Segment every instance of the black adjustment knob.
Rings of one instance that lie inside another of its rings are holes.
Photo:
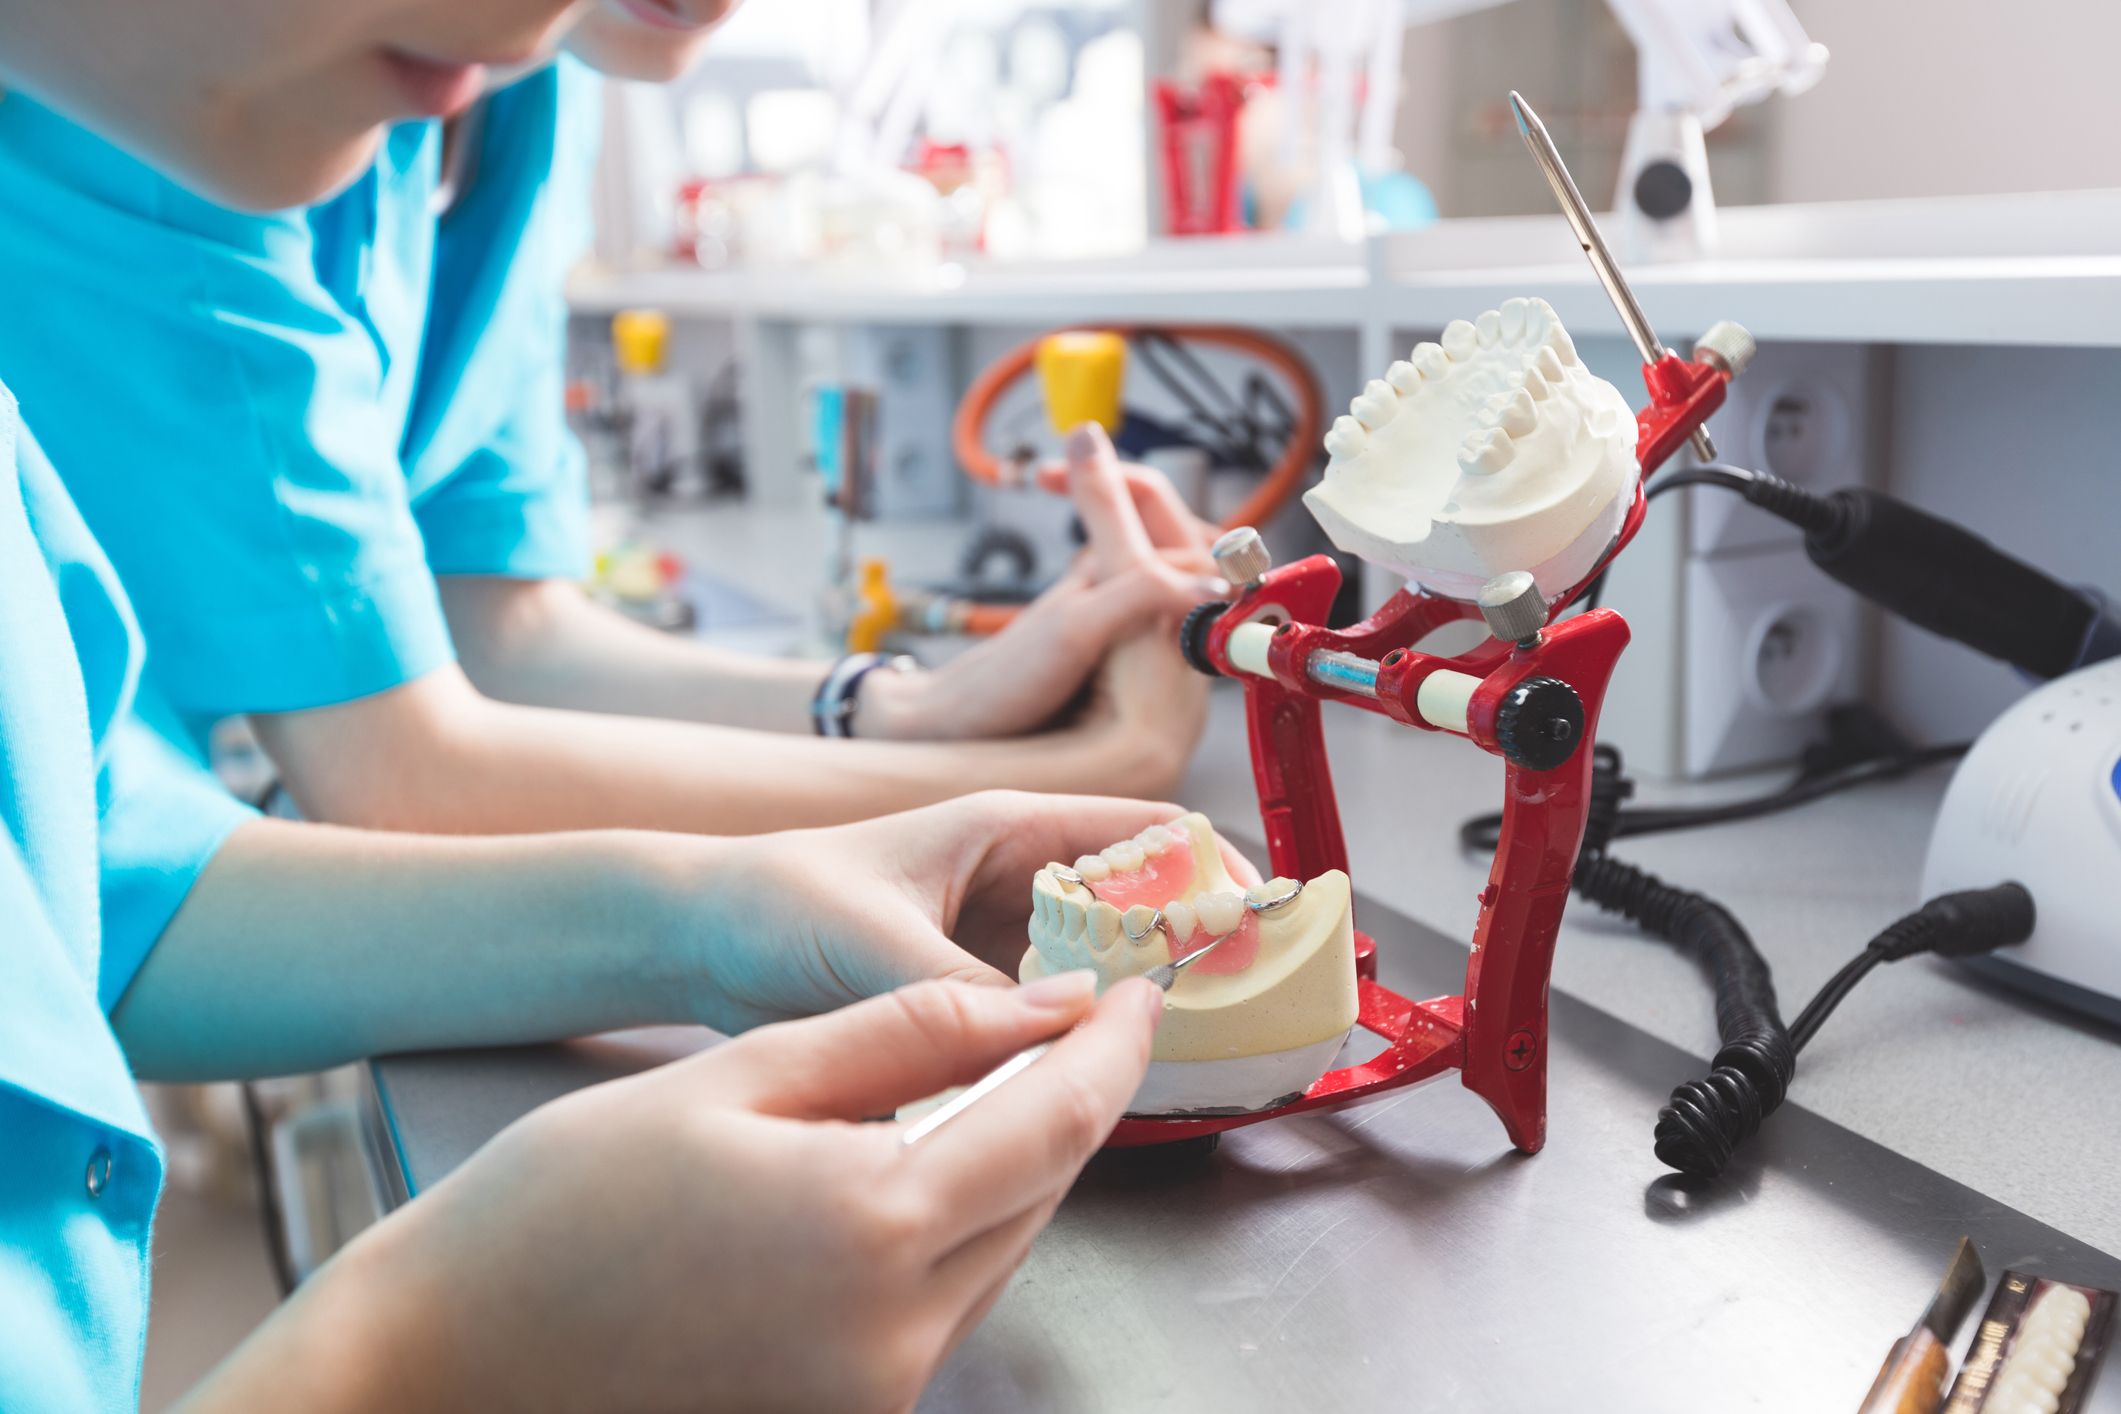
[[[1227,601],[1208,601],[1199,604],[1189,611],[1182,624],[1180,632],[1180,645],[1183,657],[1195,670],[1210,678],[1222,676],[1208,655],[1207,648],[1210,631],[1223,613],[1232,606]]]
[[[1692,181],[1682,166],[1670,160],[1660,160],[1648,164],[1639,172],[1634,187],[1634,198],[1639,209],[1654,220],[1667,220],[1677,216],[1686,210],[1692,199]]]
[[[1531,770],[1551,770],[1565,763],[1575,753],[1584,734],[1585,715],[1580,697],[1568,683],[1544,676],[1524,679],[1505,696],[1497,714],[1496,737],[1507,760]]]

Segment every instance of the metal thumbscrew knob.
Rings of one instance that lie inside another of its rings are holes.
[[[1532,575],[1522,570],[1506,572],[1491,579],[1481,589],[1477,601],[1480,612],[1495,636],[1506,641],[1527,644],[1537,639],[1547,620],[1547,605]]]
[[[1694,349],[1695,360],[1723,370],[1729,378],[1735,379],[1745,371],[1757,350],[1757,342],[1746,329],[1732,321],[1719,321],[1697,340]]]
[[[1272,557],[1257,530],[1250,526],[1239,526],[1225,533],[1212,545],[1211,554],[1223,577],[1236,586],[1249,585],[1263,578],[1272,565]]]

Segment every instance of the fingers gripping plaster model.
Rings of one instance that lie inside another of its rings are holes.
[[[1019,971],[1024,982],[1076,967],[1096,970],[1101,988],[1229,939],[1171,986],[1147,1078],[1130,1107],[1134,1113],[1245,1112],[1296,1099],[1329,1068],[1356,1022],[1359,1010],[1348,878],[1336,869],[1304,882],[1279,877],[1245,889],[1233,881],[1223,863],[1215,831],[1197,812],[1065,865],[1051,864],[1034,876],[1030,941]]]
[[[1410,580],[1373,617],[1340,631],[1323,627],[1342,575],[1325,555],[1276,568],[1257,532],[1241,527],[1217,542],[1216,559],[1236,598],[1199,606],[1187,620],[1182,647],[1197,668],[1244,684],[1253,767],[1274,880],[1246,904],[1270,902],[1289,881],[1306,881],[1286,920],[1260,915],[1258,948],[1201,960],[1230,968],[1174,986],[1155,1058],[1162,1068],[1111,1137],[1114,1146],[1170,1142],[1365,1097],[1458,1069],[1526,1153],[1544,1145],[1548,981],[1554,943],[1585,824],[1594,737],[1604,690],[1629,632],[1617,613],[1599,608],[1560,618],[1641,525],[1642,479],[1688,442],[1712,456],[1704,425],[1751,354],[1751,338],[1735,325],[1716,325],[1686,359],[1659,344],[1534,114],[1514,96],[1526,137],[1643,359],[1649,406],[1630,415],[1618,391],[1583,368],[1555,313],[1540,300],[1517,300],[1449,329],[1367,386],[1327,438],[1327,476],[1305,499],[1335,543]],[[1319,707],[1329,701],[1464,738],[1506,763],[1503,821],[1459,996],[1408,1000],[1379,982],[1377,947],[1347,916],[1347,856],[1323,740]],[[1201,920],[1231,922],[1228,903],[1161,875],[1166,847],[1126,841],[1099,857],[1040,871],[1024,976],[1088,964],[1108,982],[1196,944]],[[1384,1044],[1370,1059],[1328,1071],[1347,1017],[1347,990],[1313,983],[1352,962],[1356,1023]],[[1439,626],[1484,620],[1493,637],[1450,658],[1415,647]],[[1206,822],[1185,817],[1189,868],[1223,888]],[[1313,1077],[1295,1100],[1279,1101],[1303,1076]],[[1151,917],[1177,933],[1152,937]]]

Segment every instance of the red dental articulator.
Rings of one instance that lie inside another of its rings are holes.
[[[1360,1026],[1385,1044],[1372,1058],[1327,1073],[1299,1097],[1271,1109],[1237,1114],[1123,1118],[1107,1143],[1121,1148],[1188,1140],[1294,1113],[1346,1104],[1460,1069],[1465,1085],[1495,1109],[1516,1149],[1535,1153],[1545,1142],[1549,980],[1554,946],[1586,822],[1595,735],[1607,682],[1630,633],[1620,614],[1598,607],[1557,621],[1555,615],[1582,595],[1637,532],[1645,510],[1643,480],[1689,440],[1705,458],[1714,455],[1703,426],[1750,355],[1753,341],[1736,325],[1716,325],[1687,360],[1658,344],[1536,116],[1512,94],[1522,129],[1642,357],[1649,403],[1637,413],[1639,471],[1628,510],[1612,543],[1584,578],[1551,602],[1525,572],[1496,576],[1474,602],[1446,598],[1409,583],[1368,619],[1338,632],[1322,625],[1342,580],[1335,562],[1321,554],[1276,569],[1251,528],[1234,529],[1216,544],[1217,561],[1238,591],[1232,602],[1201,604],[1186,621],[1184,648],[1196,667],[1243,682],[1252,761],[1272,875],[1306,879],[1349,865],[1322,729],[1321,707],[1332,702],[1383,715],[1413,728],[1456,734],[1508,763],[1500,836],[1473,935],[1463,994],[1413,1001],[1378,980],[1375,943],[1356,931]],[[1484,619],[1495,636],[1469,652],[1447,658],[1413,647],[1445,623]]]

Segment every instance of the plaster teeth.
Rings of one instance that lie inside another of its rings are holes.
[[[1445,329],[1441,337],[1442,349],[1455,361],[1462,361],[1472,355],[1480,343],[1474,324],[1462,319],[1452,321]]]
[[[1135,945],[1145,945],[1155,936],[1156,930],[1154,926],[1157,911],[1148,905],[1138,904],[1127,909],[1120,919],[1121,930]]]
[[[1421,371],[1412,363],[1406,360],[1394,361],[1387,371],[1385,381],[1399,393],[1410,396],[1417,392],[1422,379]]]
[[[1512,342],[1517,341],[1525,331],[1527,314],[1530,308],[1529,301],[1523,298],[1513,298],[1503,302],[1497,312],[1501,337]]]
[[[1492,347],[1500,341],[1502,332],[1500,311],[1488,310],[1479,315],[1475,324],[1477,337],[1480,345],[1484,347]]]
[[[1367,432],[1359,421],[1350,414],[1337,418],[1324,439],[1324,447],[1330,457],[1337,459],[1348,459],[1360,454],[1368,444]]]
[[[1092,903],[1086,911],[1086,932],[1089,943],[1097,952],[1109,949],[1120,936],[1121,915],[1118,909],[1109,903],[1100,900]]]
[[[1441,379],[1447,376],[1450,370],[1451,360],[1441,345],[1434,342],[1424,342],[1417,345],[1412,352],[1412,362],[1425,379]]]
[[[1194,932],[1198,921],[1195,909],[1186,902],[1174,900],[1165,904],[1162,910],[1173,940],[1183,940]]]
[[[1521,386],[1505,397],[1500,411],[1499,424],[1502,430],[1513,438],[1531,433],[1536,423],[1536,415],[1531,394],[1525,387]]]
[[[1200,893],[1194,900],[1194,908],[1200,926],[1213,936],[1223,936],[1237,929],[1242,923],[1246,913],[1242,897],[1238,894],[1218,891]]]
[[[1458,457],[1458,464],[1467,474],[1494,474],[1508,465],[1514,453],[1514,445],[1509,436],[1498,427],[1478,432],[1469,436],[1461,446]]]
[[[1168,828],[1160,825],[1153,825],[1140,832],[1133,841],[1142,847],[1146,854],[1157,854],[1163,852],[1176,842],[1176,838]]]
[[[1388,422],[1397,408],[1397,396],[1389,385],[1382,380],[1370,380],[1362,394],[1355,398],[1351,404],[1351,412],[1358,422],[1367,429],[1374,430]]]
[[[1087,854],[1076,859],[1072,867],[1075,873],[1087,881],[1093,883],[1106,879],[1111,874],[1111,867],[1101,855]]]
[[[1528,380],[1534,373],[1549,385],[1559,383],[1565,376],[1565,370],[1555,348],[1550,344],[1544,344],[1532,356],[1527,367]]]
[[[1544,341],[1547,347],[1552,350],[1562,366],[1570,366],[1579,362],[1578,355],[1572,340],[1565,329],[1557,323],[1552,323],[1546,332]]]
[[[1146,861],[1146,851],[1132,839],[1109,846],[1100,853],[1113,872],[1128,873],[1141,869]]]

